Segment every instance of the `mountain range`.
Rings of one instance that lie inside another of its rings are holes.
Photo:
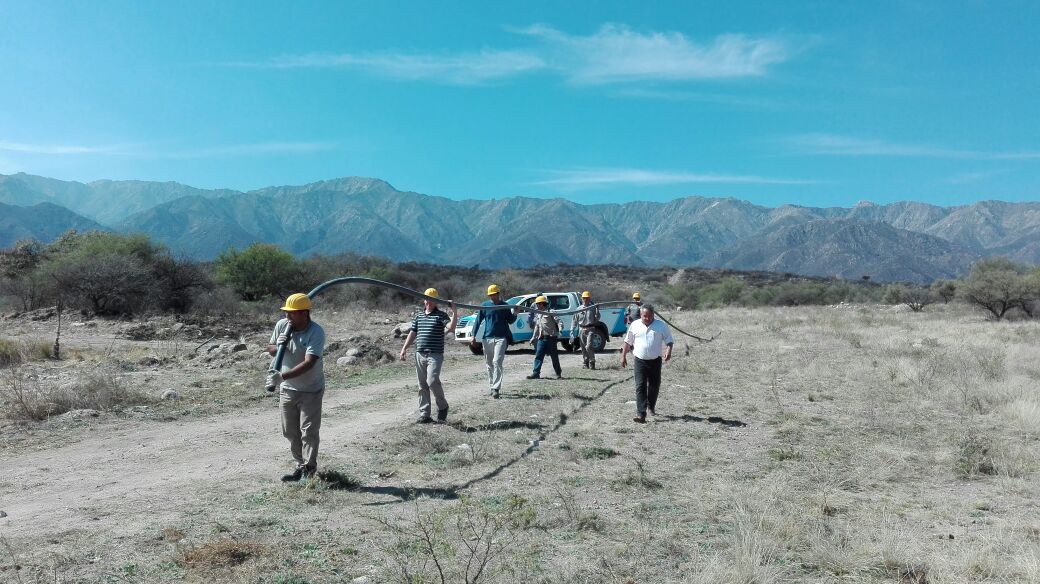
[[[0,176],[0,247],[30,236],[47,242],[68,228],[142,233],[196,259],[212,259],[229,247],[243,248],[257,241],[273,243],[297,255],[332,254],[346,251],[398,260],[500,268],[562,263],[694,266],[776,271],[857,279],[869,275],[873,280],[922,282],[961,275],[978,258],[999,255],[1030,264],[1040,263],[1040,203],[980,202],[965,206],[941,207],[917,202],[902,202],[884,205],[862,202],[851,208],[819,208],[788,205],[770,208],[731,198],[686,197],[663,203],[640,201],[618,204],[581,205],[567,200],[518,197],[489,200],[456,200],[397,190],[383,180],[356,177],[335,179],[298,186],[269,187],[247,192],[199,189],[173,182],[119,181],[71,182],[19,173]]]

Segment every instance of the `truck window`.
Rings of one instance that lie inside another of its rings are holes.
[[[548,298],[550,306],[548,307],[552,310],[567,310],[569,307],[569,303],[567,295],[553,295]]]

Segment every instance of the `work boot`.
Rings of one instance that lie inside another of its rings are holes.
[[[292,473],[282,476],[281,479],[282,482],[298,482],[303,477],[305,469],[303,466],[298,466]]]
[[[539,379],[541,375],[533,373],[527,376],[526,375],[526,379]]]
[[[304,467],[302,473],[302,477],[305,478],[310,479],[314,477],[316,473],[316,467]]]
[[[594,370],[596,369],[596,366],[594,362],[589,364],[589,369]]]
[[[556,378],[558,379],[562,379],[562,372],[560,373],[556,373]]]
[[[447,415],[448,415],[449,407],[445,407],[444,409],[438,409],[437,420],[438,422],[442,422],[446,421]]]
[[[639,423],[642,424],[646,422],[646,418],[645,415],[640,415],[642,416],[637,416],[633,418],[633,422]]]
[[[433,419],[429,416],[427,415],[419,417],[416,421],[416,424],[428,424],[433,422]]]

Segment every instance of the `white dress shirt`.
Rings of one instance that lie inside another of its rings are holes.
[[[642,360],[650,360],[662,357],[664,346],[673,344],[673,338],[669,328],[661,320],[655,319],[648,327],[640,320],[633,322],[630,326],[624,338],[624,342],[630,345],[634,356]]]

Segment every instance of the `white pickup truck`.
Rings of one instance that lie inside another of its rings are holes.
[[[592,342],[594,349],[598,352],[603,350],[610,338],[623,336],[627,329],[624,320],[624,308],[600,308],[600,320],[596,326]],[[539,294],[529,294],[513,297],[506,300],[507,304],[530,307],[537,296],[542,295],[546,296],[550,312],[564,312],[581,307],[579,292],[552,292]],[[560,316],[562,329],[559,341],[565,350],[573,351],[580,348],[577,339],[579,333],[574,314]],[[529,313],[521,312],[510,328],[514,344],[529,341],[533,334],[527,317]],[[469,344],[477,331],[472,330],[476,315],[470,315],[460,319],[456,327],[454,337],[457,342]],[[482,353],[482,346],[478,343],[476,347],[470,346],[475,355]]]

